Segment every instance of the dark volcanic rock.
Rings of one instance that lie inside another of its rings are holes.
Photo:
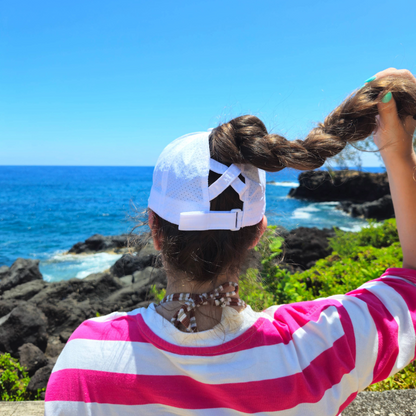
[[[57,303],[57,305],[49,304],[40,304],[39,307],[47,318],[48,322],[47,330],[49,335],[55,335],[67,330],[74,330],[85,320],[94,317],[97,311],[97,305],[92,305],[90,301],[83,302],[79,303],[74,300],[68,299]]]
[[[143,270],[147,267],[152,266],[156,267],[161,265],[158,262],[158,257],[160,253],[151,245],[149,244],[138,252],[136,255],[128,254],[124,254],[110,269],[111,273],[119,277],[130,275],[137,271]]]
[[[62,331],[59,335],[59,337],[60,341],[64,344],[66,344],[72,334],[72,331]]]
[[[65,346],[65,344],[61,342],[61,341],[59,336],[49,336],[48,340],[48,344],[46,349],[45,354],[48,357],[49,361],[54,363],[62,351]]]
[[[10,299],[6,300],[0,300],[0,318],[10,313],[16,306],[20,305],[24,305],[27,303],[26,302],[14,299]]]
[[[13,263],[8,272],[5,276],[0,282],[0,294],[18,285],[35,280],[42,280],[42,276],[39,270],[39,260],[24,259],[20,258]]]
[[[53,364],[49,364],[37,370],[31,379],[27,387],[27,391],[34,393],[36,393],[39,389],[46,388],[47,384],[53,368]]]
[[[386,173],[372,173],[349,170],[335,171],[330,174],[326,171],[310,171],[304,172],[299,175],[299,187],[290,189],[289,196],[294,198],[311,200],[316,201],[351,201],[355,203],[373,201],[381,198],[385,195],[390,194],[388,179]]]
[[[124,254],[110,269],[111,273],[116,276],[120,277],[128,275],[132,275],[136,271],[141,270],[146,267],[143,261],[135,256],[131,254]]]
[[[4,265],[5,266],[0,266],[0,281],[4,278],[8,276],[9,274],[9,269],[10,271],[9,267]]]
[[[349,201],[344,201],[340,203],[340,208],[354,217],[358,217],[369,218],[379,221],[395,217],[392,199],[390,195],[386,195],[381,198],[374,201],[362,203],[363,204],[356,204]]]
[[[99,234],[95,234],[83,242],[79,242],[74,245],[68,252],[74,254],[87,253],[92,253],[117,249],[127,247],[127,235],[117,236],[104,236]]]
[[[42,312],[36,307],[27,302],[23,302],[17,306],[8,314],[0,318],[0,351],[8,352],[16,356],[19,347],[27,343],[31,343],[37,346],[44,352],[47,344],[46,319]]]
[[[4,292],[0,298],[6,300],[11,299],[24,300],[28,300],[38,293],[47,286],[46,282],[42,280],[36,280],[21,284],[11,289]]]
[[[64,331],[72,331],[84,320],[95,316],[98,310],[101,314],[114,311],[106,301],[110,295],[123,287],[123,285],[118,278],[107,273],[94,279],[88,280],[72,279],[49,284],[46,288],[33,297],[29,302],[38,306],[44,313],[48,320],[48,334],[57,335]]]
[[[102,301],[112,293],[123,286],[117,277],[113,276],[107,273],[96,279],[86,280],[74,278],[67,281],[61,281],[54,283],[50,283],[47,287],[32,298],[29,302],[39,305],[47,303],[53,304],[57,304],[62,301],[68,300],[74,300],[78,302],[82,302],[87,300],[94,301]]]
[[[68,253],[75,254],[87,253],[87,254],[100,252],[107,251],[118,251],[121,249],[126,249],[128,246],[130,240],[133,241],[135,246],[138,244],[140,245],[143,240],[149,237],[141,236],[135,239],[133,236],[126,234],[115,236],[104,236],[99,234],[95,234],[83,242],[79,242],[70,249]]]
[[[38,347],[31,343],[27,343],[18,348],[19,357],[19,361],[22,366],[26,368],[30,377],[40,368],[45,366],[48,364],[48,360],[42,351]]]
[[[127,287],[121,289],[111,295],[106,299],[106,303],[113,305],[114,310],[128,310],[138,303],[148,300],[150,288],[155,284],[157,290],[166,287],[166,274],[164,269],[148,267],[145,270],[134,273],[134,283]]]
[[[313,266],[316,261],[331,254],[332,250],[328,244],[328,238],[335,236],[335,232],[330,229],[324,229],[300,227],[290,231],[285,237],[283,265],[287,266],[292,271],[301,270],[305,270]]]

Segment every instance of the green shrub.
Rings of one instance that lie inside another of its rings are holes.
[[[27,373],[17,360],[11,357],[9,353],[0,355],[0,393],[1,401],[13,401],[36,400],[40,400],[40,393],[45,389],[40,389],[35,395],[27,391],[27,387],[29,383],[30,379]]]
[[[398,243],[399,241],[395,219],[384,220],[384,223],[378,223],[373,220],[368,220],[368,226],[364,228],[358,233],[346,232],[338,229],[334,229],[336,236],[329,239],[329,244],[332,250],[343,256],[349,256],[359,247],[366,246],[370,246],[377,248],[387,247],[394,243]]]
[[[164,289],[157,290],[156,285],[152,285],[150,289],[149,295],[154,298],[156,302],[161,302],[166,295],[166,289],[162,288]]]
[[[334,250],[331,255],[316,262],[315,266],[305,271],[292,274],[287,270],[280,267],[277,256],[281,251],[282,238],[278,236],[278,230],[275,226],[269,228],[260,242],[257,248],[261,255],[262,270],[260,274],[262,279],[262,288],[272,294],[275,304],[279,304],[309,300],[349,292],[369,280],[377,278],[389,267],[401,267],[402,254],[398,238],[395,220],[393,219],[380,224],[369,220],[369,226],[357,233],[345,232],[336,229],[336,236],[330,239],[330,247]],[[256,302],[261,307],[262,303]]]
[[[248,269],[245,275],[240,278],[239,283],[239,293],[241,298],[256,311],[263,310],[275,304],[275,299],[273,294],[265,289],[261,283],[258,278],[258,270],[254,269]]]

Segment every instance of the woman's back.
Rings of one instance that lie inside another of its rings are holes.
[[[416,298],[416,270],[391,269],[382,277],[348,294],[314,301],[272,307],[261,313],[253,312],[250,307],[239,313],[230,308],[225,309],[220,325],[211,330],[198,333],[181,332],[157,313],[154,305],[127,313],[116,313],[84,322],[72,336],[55,366],[47,392],[47,412],[54,415],[67,414],[87,415],[176,414],[187,415],[259,413],[284,415],[337,414],[353,400],[358,392],[373,382],[383,379],[407,364],[415,356]]]

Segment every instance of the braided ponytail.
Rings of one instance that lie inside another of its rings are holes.
[[[373,81],[351,95],[310,132],[305,140],[288,141],[284,137],[274,134],[268,134],[266,127],[257,117],[249,115],[238,117],[214,129],[211,135],[211,157],[223,163],[251,164],[257,167],[270,172],[277,172],[287,167],[299,170],[312,170],[321,167],[327,159],[340,153],[348,143],[358,142],[370,136],[376,127],[377,104],[381,101],[381,96],[391,91],[395,99],[399,117],[402,121],[407,116],[416,116],[416,85],[408,79],[393,77],[386,77],[379,80]]]
[[[305,140],[288,141],[284,137],[274,134],[269,134],[263,122],[254,116],[248,115],[236,118],[214,129],[210,136],[210,147],[211,157],[225,164],[250,164],[270,172],[277,172],[287,167],[302,170],[309,170],[321,167],[326,159],[340,153],[348,143],[356,142],[369,136],[376,126],[377,104],[380,100],[380,93],[392,92],[395,98],[400,118],[416,114],[416,86],[408,80],[388,77],[372,82],[350,96],[321,123],[309,133]],[[162,236],[162,250],[165,267],[173,273],[179,272],[191,279],[203,282],[214,282],[221,273],[236,274],[240,268],[250,245],[259,237],[261,230],[260,224],[242,228],[238,231],[218,230],[196,231],[181,231],[176,224],[172,224],[155,214],[157,226],[156,232]],[[211,211],[229,211],[236,208],[242,208],[242,201],[231,186],[211,201]],[[209,184],[214,183],[220,176],[214,172],[209,173]]]

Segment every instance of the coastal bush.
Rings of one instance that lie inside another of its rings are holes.
[[[314,299],[349,292],[369,280],[377,278],[389,267],[400,267],[402,260],[402,255],[397,232],[395,220],[389,219],[380,224],[369,220],[369,225],[358,233],[346,232],[335,230],[336,236],[328,240],[333,251],[331,255],[316,262],[315,266],[303,272],[291,273],[278,262],[284,255],[283,240],[277,227],[269,227],[256,249],[261,255],[262,270],[257,273],[261,279],[261,285],[258,290],[258,298],[267,299],[267,303],[256,302],[260,309],[264,309],[270,303],[270,296],[264,296],[263,291],[269,292],[273,297],[274,304],[280,304]],[[253,288],[255,293],[250,294],[250,298],[257,298],[256,288]],[[250,274],[255,275],[256,271],[252,270]]]
[[[351,232],[345,232],[339,229],[334,229],[336,236],[329,239],[329,244],[333,251],[337,252],[340,256],[349,256],[359,247],[366,246],[370,246],[377,248],[387,247],[394,243],[398,243],[399,239],[396,226],[396,219],[389,219],[380,224],[374,220],[368,220],[368,226],[363,228],[360,232],[355,233]]]
[[[25,370],[16,359],[12,358],[8,352],[4,354],[0,355],[0,395],[1,401],[14,401],[35,400],[39,400],[41,392],[45,389],[41,389],[35,394],[27,391],[27,387],[30,381],[30,378]]]
[[[156,285],[152,285],[150,289],[149,297],[154,299],[156,300],[154,301],[161,302],[166,295],[166,289],[157,290]]]

